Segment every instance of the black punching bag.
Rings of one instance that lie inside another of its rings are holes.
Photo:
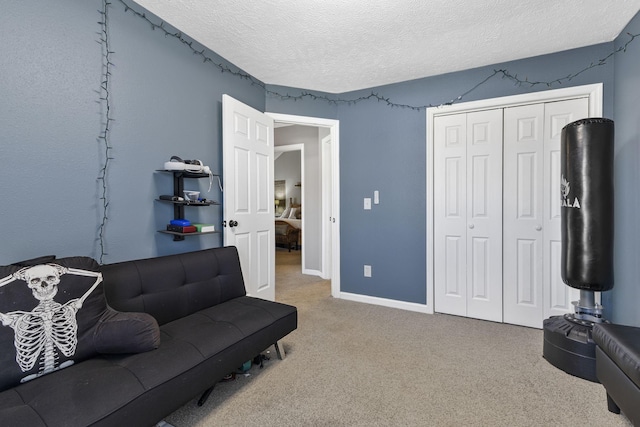
[[[574,288],[592,291],[606,291],[612,289],[614,284],[613,253],[614,227],[613,223],[614,203],[613,163],[614,157],[614,121],[603,118],[591,118],[576,121],[566,125],[562,130],[561,139],[561,224],[562,242],[561,273],[564,283]]]

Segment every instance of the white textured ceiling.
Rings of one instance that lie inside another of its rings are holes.
[[[134,0],[140,5],[189,36],[265,83],[335,93],[339,93],[435,75],[612,41],[640,9],[640,0],[258,0]]]

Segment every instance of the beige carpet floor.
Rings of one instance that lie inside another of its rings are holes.
[[[198,407],[195,399],[165,419],[175,427],[206,426],[554,426],[630,426],[625,416],[608,413],[604,388],[598,384],[571,376],[552,366],[542,358],[543,331],[528,328],[437,314],[429,315],[337,299],[330,297],[330,282],[300,274],[300,252],[277,249],[276,300],[297,306],[299,311],[299,328],[283,340],[288,357],[282,361],[277,359],[273,348],[268,349],[270,358],[261,369],[254,365],[247,375],[238,375],[235,381],[218,384],[204,407]]]

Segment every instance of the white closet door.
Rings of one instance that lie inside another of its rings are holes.
[[[561,130],[568,123],[588,116],[588,98],[509,108],[505,109],[504,218],[504,322],[540,328],[544,318],[573,312],[571,301],[579,299],[579,291],[567,286],[562,282],[560,270],[561,250],[560,197],[560,148]]]
[[[434,194],[434,219],[435,311],[502,322],[502,109],[438,117],[434,118],[434,179],[437,189]]]
[[[542,328],[543,314],[543,267],[544,225],[543,216],[544,194],[543,176],[544,170],[544,103],[516,107],[506,108],[504,114],[504,212],[503,222],[504,244],[504,322],[514,324],[538,328]]]
[[[545,199],[543,228],[544,232],[544,264],[543,287],[544,307],[543,318],[574,312],[571,302],[579,300],[579,291],[564,284],[561,278],[560,266],[561,256],[561,207],[560,184],[561,180],[560,145],[562,128],[567,124],[577,120],[589,117],[589,103],[587,98],[578,99],[555,102],[545,104],[544,169],[544,183]]]
[[[502,279],[502,181],[503,109],[498,109],[471,113],[467,114],[467,246],[467,316],[481,319],[501,322],[503,318],[502,313],[503,298]]]
[[[466,292],[466,210],[466,145],[467,147],[466,114],[442,116],[434,118],[434,179],[436,191],[434,193],[434,289],[434,309],[438,312],[466,316],[467,299]]]

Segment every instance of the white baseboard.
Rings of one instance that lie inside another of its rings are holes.
[[[322,278],[322,272],[318,270],[308,269],[303,269],[301,274],[310,275],[318,276]]]
[[[428,314],[432,314],[432,313],[425,304],[421,304],[401,301],[376,297],[350,293],[340,292],[337,298],[353,301],[394,308]]]

